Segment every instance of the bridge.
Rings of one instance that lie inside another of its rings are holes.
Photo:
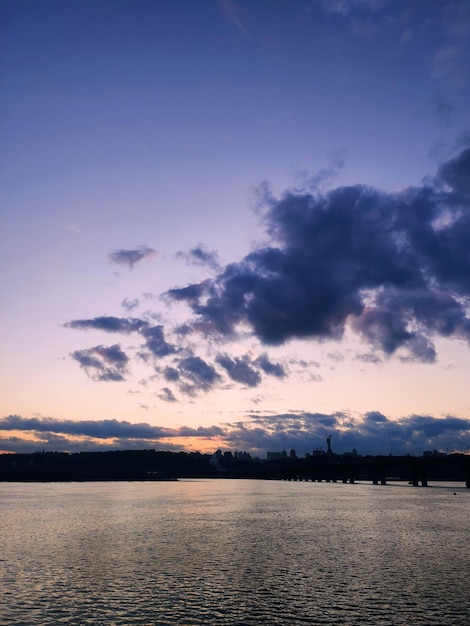
[[[452,480],[465,483],[466,487],[470,489],[470,455],[459,454],[423,456],[419,457],[405,456],[372,456],[338,455],[331,453],[317,456],[311,456],[304,459],[284,459],[270,462],[265,465],[265,477],[279,480],[316,481],[353,483],[359,480],[385,485],[387,481],[396,480],[406,481],[415,486],[428,486],[429,480]]]

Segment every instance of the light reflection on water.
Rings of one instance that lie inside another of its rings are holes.
[[[133,483],[0,484],[1,571],[0,622],[3,626],[76,624],[103,625],[233,625],[282,624],[363,625],[461,625],[470,623],[469,586],[470,540],[469,519],[470,491],[459,487],[412,488],[405,485],[382,486],[228,480]]]

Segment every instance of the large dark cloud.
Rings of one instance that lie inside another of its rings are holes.
[[[399,193],[387,193],[361,185],[337,188],[327,193],[287,192],[281,197],[266,196],[263,217],[271,244],[256,249],[240,261],[224,267],[214,279],[171,290],[166,295],[173,300],[186,301],[193,314],[192,328],[204,335],[218,335],[225,338],[236,337],[239,329],[248,327],[264,345],[279,345],[296,338],[339,339],[350,324],[375,350],[389,356],[400,350],[402,358],[431,363],[435,358],[433,335],[470,339],[470,321],[467,313],[470,294],[470,256],[468,252],[470,237],[470,149],[442,165],[435,179],[420,187],[411,188]]]
[[[161,378],[163,390],[157,395],[167,401],[176,401],[175,391],[192,397],[224,385],[224,378],[253,389],[261,384],[265,376],[283,378],[297,370],[272,361],[266,352],[255,359],[214,350],[214,345],[256,337],[264,347],[281,345],[295,339],[339,340],[349,328],[367,345],[357,358],[374,364],[394,355],[404,361],[434,362],[436,358],[435,337],[470,339],[470,256],[468,250],[470,235],[470,149],[466,146],[458,155],[441,165],[436,176],[420,186],[392,193],[361,185],[341,187],[324,192],[307,177],[304,189],[290,190],[276,198],[263,186],[263,202],[258,209],[267,234],[264,242],[239,261],[220,268],[215,255],[198,245],[185,257],[189,262],[209,265],[216,274],[199,282],[175,287],[164,293],[166,304],[185,303],[190,315],[173,326],[154,323],[157,318],[148,311],[142,318],[103,316],[66,322],[67,328],[137,335],[143,340],[137,354],[156,368],[152,381]],[[112,357],[118,346],[99,346],[73,352],[72,356],[93,380],[123,380],[127,370],[127,355]],[[126,308],[130,311],[136,303],[126,299]],[[135,257],[123,254],[122,259]]]
[[[393,421],[378,411],[371,411],[360,417],[352,417],[349,413],[339,412],[330,414],[303,412],[272,415],[254,414],[234,423],[227,423],[219,426],[164,428],[143,423],[135,424],[118,420],[77,421],[48,418],[29,418],[13,415],[0,419],[0,433],[21,432],[33,434],[36,440],[25,439],[16,435],[0,435],[0,450],[23,452],[39,450],[138,449],[153,447],[160,449],[183,449],[184,445],[177,442],[182,438],[196,438],[213,443],[214,451],[220,447],[233,450],[244,450],[264,457],[267,451],[277,451],[295,449],[300,456],[318,449],[326,450],[326,436],[332,436],[331,442],[334,453],[350,452],[354,447],[359,454],[388,454],[392,448],[393,454],[422,454],[424,450],[457,451],[464,452],[468,450],[468,440],[470,432],[470,420],[452,416],[441,418],[425,415],[412,415]],[[172,401],[171,393],[168,389],[165,400]]]
[[[136,249],[120,249],[108,254],[108,259],[114,263],[127,266],[132,270],[137,263],[146,258],[151,258],[156,255],[156,251],[153,249],[146,246],[142,246]]]

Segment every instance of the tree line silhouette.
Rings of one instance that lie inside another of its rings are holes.
[[[254,459],[247,453],[233,455],[229,453],[212,455],[195,452],[181,452],[150,450],[111,451],[66,453],[62,452],[38,452],[26,454],[0,454],[0,481],[91,481],[122,480],[174,480],[178,478],[252,478],[294,480],[318,480],[352,482],[356,480],[367,480],[384,483],[394,479],[413,481],[420,480],[450,480],[463,481],[470,487],[470,455],[460,454],[439,454],[418,457],[406,456],[372,456],[327,454],[299,458],[294,455],[268,460]]]

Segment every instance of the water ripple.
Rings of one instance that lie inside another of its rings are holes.
[[[2,485],[2,583],[0,617],[1,626],[74,626],[193,625],[222,626],[293,625],[396,626],[461,626],[469,621],[468,581],[470,493],[464,491],[456,503],[445,489],[427,490],[349,485],[222,480],[169,483],[58,484],[52,485]]]

